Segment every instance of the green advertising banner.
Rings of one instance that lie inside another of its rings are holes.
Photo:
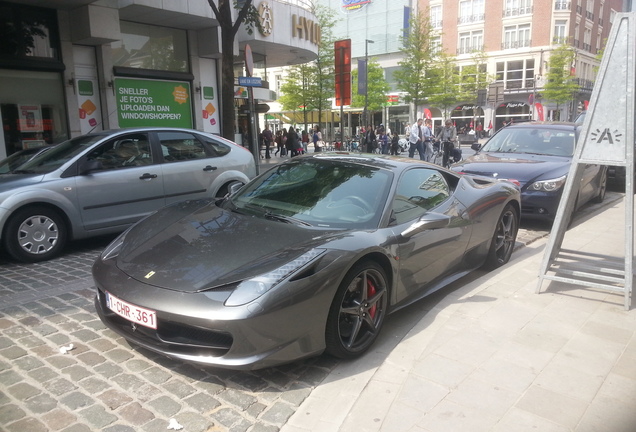
[[[115,83],[119,125],[121,128],[132,127],[175,127],[192,128],[193,124],[190,100],[190,86],[188,82],[116,78]]]

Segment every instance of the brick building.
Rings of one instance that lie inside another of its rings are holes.
[[[477,120],[487,128],[491,124],[495,131],[504,121],[526,119],[573,119],[577,112],[583,109],[590,97],[595,77],[595,69],[599,63],[598,54],[602,50],[617,12],[630,10],[630,5],[621,0],[418,0],[419,13],[429,13],[432,25],[439,33],[437,42],[444,51],[455,56],[460,68],[472,63],[474,52],[483,50],[488,56],[486,67],[489,75],[495,77],[495,82],[489,86],[487,104],[477,107],[473,100],[460,103],[450,115],[459,126]],[[545,84],[546,67],[552,51],[563,43],[575,48],[576,56],[572,69],[581,89],[571,105],[557,107],[553,102],[543,99],[541,93]],[[430,108],[434,118],[441,119],[442,114],[438,109]],[[421,112],[425,107],[417,107]]]

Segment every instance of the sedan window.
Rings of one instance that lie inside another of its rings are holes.
[[[159,132],[158,135],[160,141],[163,157],[166,162],[174,162],[207,158],[208,156],[202,143],[192,134],[184,132]]]
[[[574,130],[543,129],[526,127],[522,128],[507,128],[502,130],[490,139],[482,149],[483,152],[494,152],[532,154],[536,154],[558,156],[572,156],[574,151],[575,139],[576,139]]]
[[[450,196],[450,188],[446,180],[437,170],[431,169],[413,169],[406,172],[400,179],[392,206],[393,214],[397,224],[400,224],[415,220],[419,218],[445,200]]]

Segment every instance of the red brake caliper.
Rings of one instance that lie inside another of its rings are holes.
[[[376,289],[371,280],[367,280],[367,298],[371,298],[377,293]],[[369,314],[372,319],[374,320],[377,309],[377,304],[374,304],[369,310]]]

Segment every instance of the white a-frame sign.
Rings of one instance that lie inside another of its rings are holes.
[[[635,140],[634,129],[636,100],[634,91],[636,84],[636,16],[633,12],[616,15],[592,94],[588,112],[585,119],[551,234],[540,269],[539,280],[536,292],[540,292],[544,279],[615,292],[623,293],[625,309],[630,309],[633,278],[634,228],[634,148]],[[568,223],[575,206],[578,189],[586,164],[596,164],[626,167],[624,259],[593,253],[561,249]]]

